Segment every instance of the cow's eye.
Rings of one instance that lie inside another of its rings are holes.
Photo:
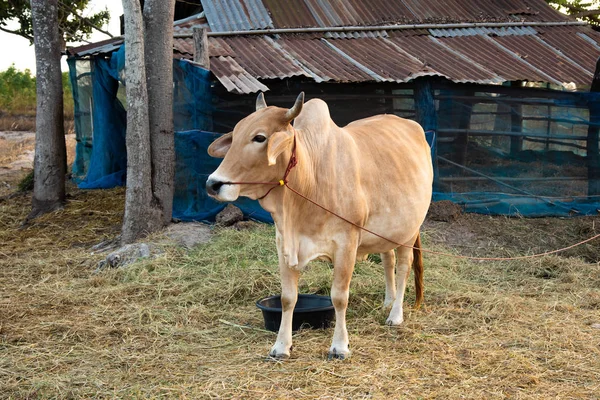
[[[259,134],[253,137],[255,138],[251,139],[255,142],[262,143],[267,139],[265,135]]]

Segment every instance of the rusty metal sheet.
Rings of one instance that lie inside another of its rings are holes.
[[[348,3],[351,4],[356,13],[356,18],[363,22],[359,25],[375,25],[399,23],[401,24],[413,22],[419,20],[404,3],[403,1],[375,0],[371,0],[367,2],[363,0],[348,0]]]
[[[425,65],[417,59],[398,51],[398,49],[388,42],[375,38],[360,38],[362,39],[349,40],[343,39],[327,41],[340,50],[357,63],[365,67],[376,74],[380,77],[379,81],[384,81],[405,82],[413,78],[414,74],[423,70]]]
[[[534,36],[505,36],[503,37],[495,37],[492,39],[505,48],[513,52],[519,57],[536,68],[551,76],[561,83],[566,83],[573,82],[580,85],[589,85],[594,71],[587,73],[583,71],[572,63],[570,59],[558,52],[554,51]]]
[[[489,40],[482,36],[463,36],[459,37],[438,38],[440,42],[446,45],[475,61],[486,69],[495,73],[508,81],[527,80],[538,82],[547,81],[547,78],[518,59],[505,53],[502,49],[493,45]]]
[[[183,58],[189,59],[193,58],[194,52],[195,54],[195,49],[193,39],[181,38],[174,38],[173,43],[174,51],[181,54]]]
[[[224,56],[235,56],[235,52],[227,43],[224,38],[218,37],[208,37],[209,47],[209,54],[211,57]]]
[[[269,13],[261,0],[201,0],[205,14],[211,29],[214,32],[249,30],[273,28],[273,24]]]
[[[453,81],[458,82],[493,83],[499,80],[498,75],[486,69],[481,68],[474,64],[470,63],[455,52],[446,48],[435,41],[435,39],[429,36],[413,36],[411,37],[398,37],[389,39],[401,48],[420,60],[421,62],[442,74]]]
[[[221,40],[234,52],[237,61],[241,66],[253,76],[260,79],[281,79],[294,76],[308,76],[304,70],[294,63],[293,57],[287,54],[281,49],[276,48],[268,40],[261,36],[240,36],[238,37],[229,37]]]
[[[175,21],[173,25],[173,33],[177,35],[193,35],[193,28],[198,27],[205,28],[210,31],[210,28],[206,19],[204,13],[200,13],[181,20]]]
[[[570,27],[555,27],[544,31],[544,33],[539,35],[540,39],[557,49],[579,65],[583,67],[588,71],[594,73],[596,62],[600,56],[600,49],[579,35],[577,33],[588,31],[580,28]]]
[[[266,91],[270,89],[260,82],[241,67],[233,57],[211,57],[211,71],[226,89],[230,92],[238,94],[246,94],[255,93],[261,91]]]
[[[518,20],[527,21],[565,21],[573,19],[555,10],[542,0],[499,0],[491,1],[469,0],[434,0],[425,2],[421,0],[399,0],[395,1],[383,0],[300,0],[284,2],[280,0],[262,0],[270,13],[275,27],[280,28],[321,26],[379,25],[389,23],[420,23],[424,22],[439,23],[474,22],[505,22]]]
[[[341,0],[304,0],[310,12],[315,19],[318,25],[322,27],[341,26],[353,26],[361,24],[362,21],[356,18],[356,13],[351,4]]]
[[[271,16],[273,23],[276,28],[312,27],[318,26],[317,22],[310,11],[304,0],[291,1],[271,0],[263,0],[264,5],[268,10]]]
[[[123,44],[124,40],[123,38],[113,38],[90,44],[74,47],[67,48],[67,53],[72,56],[84,57],[85,56],[100,54],[107,54],[118,49]]]
[[[281,42],[282,47],[315,76],[319,78],[323,81],[348,82],[360,82],[375,81],[371,76],[343,57],[321,40],[316,39],[306,40],[295,38],[283,38],[277,42]]]

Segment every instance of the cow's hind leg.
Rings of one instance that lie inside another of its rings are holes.
[[[334,273],[331,294],[332,301],[335,309],[336,321],[332,344],[330,348],[328,358],[331,359],[344,359],[350,356],[348,335],[346,325],[346,312],[348,304],[349,294],[349,288],[354,268],[356,257],[356,250],[352,252],[347,249],[352,248],[357,249],[355,246],[348,246],[347,248],[338,250],[334,259]]]
[[[385,273],[385,296],[384,307],[390,307],[393,303],[396,298],[395,269],[396,263],[396,257],[393,249],[384,253],[380,253],[381,258]]]
[[[410,273],[410,269],[414,258],[412,246],[416,239],[416,237],[410,240],[410,247],[401,246],[397,248],[397,256],[396,281],[397,285],[396,290],[396,297],[393,303],[393,305],[386,323],[388,325],[397,326],[403,323],[403,304],[406,285]]]

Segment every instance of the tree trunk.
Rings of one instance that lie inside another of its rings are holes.
[[[175,162],[173,112],[173,21],[175,5],[175,0],[147,0],[144,5],[145,39],[145,60],[147,79],[149,122],[151,143],[152,171],[152,187],[154,196],[158,201],[162,210],[162,223],[167,226],[171,221],[174,190],[174,166]]]
[[[63,207],[65,198],[66,150],[63,121],[63,103],[62,80],[60,64],[62,38],[59,32],[58,19],[58,0],[32,0],[31,5],[36,61],[36,93],[37,99],[36,122],[36,141],[34,165],[34,191],[32,201],[32,210],[27,219],[31,219],[43,214]]]
[[[152,231],[159,229],[162,225],[162,214],[158,202],[153,195],[152,188],[151,145],[149,130],[148,97],[146,82],[146,72],[144,64],[144,27],[141,8],[138,0],[123,0],[123,5],[125,20],[125,38],[126,52],[125,57],[127,109],[127,134],[126,138],[127,156],[127,184],[125,211],[122,233],[122,244],[130,243]]]

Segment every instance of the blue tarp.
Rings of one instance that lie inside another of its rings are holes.
[[[124,185],[126,181],[126,167],[127,161],[125,141],[126,129],[126,111],[119,98],[119,86],[124,65],[124,47],[112,54],[111,59],[95,58],[91,61],[91,83],[93,95],[84,99],[82,76],[78,76],[76,63],[73,59],[69,62],[71,78],[73,83],[76,109],[77,136],[78,142],[73,174],[80,189],[104,189]],[[218,166],[222,160],[209,157],[206,149],[219,134],[206,131],[212,128],[212,105],[210,71],[198,67],[184,60],[174,60],[174,117],[176,160],[175,185],[173,217],[183,220],[212,221],[226,204],[217,202],[208,197],[205,190],[206,179]],[[250,218],[265,222],[272,222],[270,214],[264,211],[257,202],[244,198],[234,203]],[[81,121],[91,116],[93,128],[86,132]],[[87,113],[77,111],[87,105],[86,100],[92,103],[91,111]]]
[[[190,131],[176,132],[175,139],[176,158],[175,187],[173,210],[173,217],[186,221],[195,220],[205,220],[212,221],[218,212],[222,210],[226,205],[215,201],[207,195],[205,188],[206,181],[209,175],[217,169],[222,160],[208,156],[207,151],[208,147],[219,135],[214,133],[195,130]],[[264,222],[272,222],[270,214],[263,210],[257,202],[246,198],[241,198],[233,203],[242,210],[247,217]]]

